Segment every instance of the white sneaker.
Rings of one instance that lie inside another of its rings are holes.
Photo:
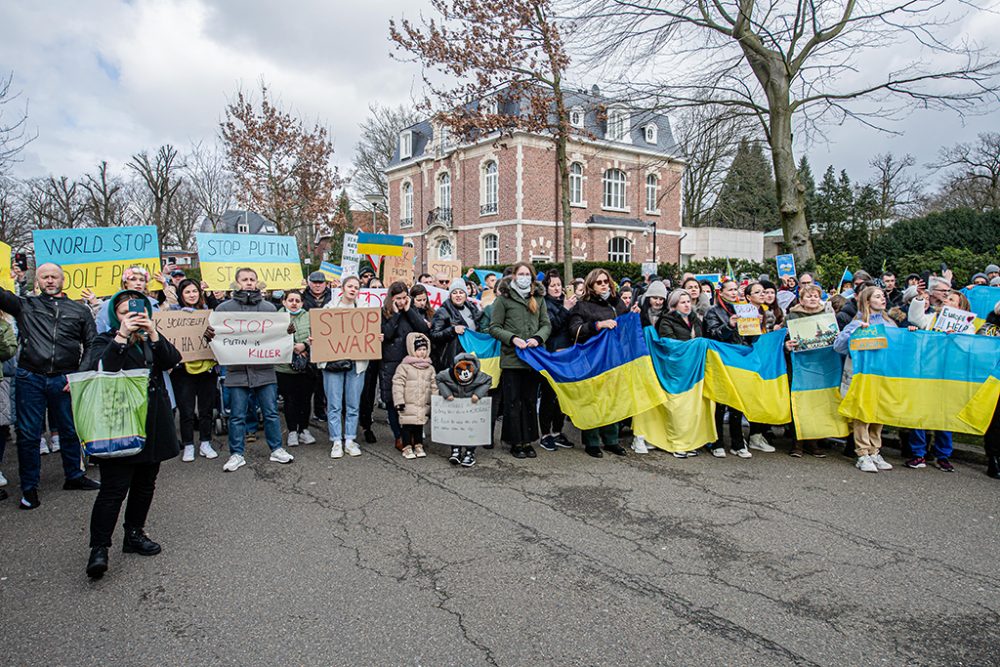
[[[284,464],[292,462],[295,458],[283,448],[279,447],[271,452],[269,461]]]
[[[642,436],[635,436],[633,442],[632,447],[633,451],[637,454],[647,454],[649,451],[644,439]]]
[[[40,440],[40,455],[46,455],[50,453],[50,449],[49,449],[47,441],[43,435]]]
[[[301,443],[299,443],[298,433],[294,431],[288,432],[287,441],[287,446],[292,447],[297,446]]]
[[[752,449],[767,453],[771,453],[777,451],[774,447],[770,445],[762,434],[754,434],[749,436],[749,448]]]
[[[193,444],[189,445],[185,445],[183,450],[182,459],[183,462],[190,462],[194,461],[195,457],[195,452],[194,445]]]
[[[245,465],[246,462],[244,456],[237,454],[232,454],[222,468],[226,472],[233,472]]]
[[[342,442],[338,441],[334,441],[332,445],[330,456],[335,459],[342,458],[344,454]]]
[[[732,452],[736,455],[741,458],[747,459],[752,458],[751,452],[745,447]]]
[[[713,456],[717,458],[725,458],[727,455],[724,447],[720,446],[719,447],[715,447],[710,450]]]
[[[869,472],[878,473],[878,467],[871,456],[862,456],[857,458],[856,467],[863,472]]]
[[[218,453],[213,449],[210,442],[204,441],[200,443],[199,451],[200,455],[208,459],[214,459],[218,457]]]
[[[6,486],[8,483],[8,481],[0,471],[0,487]]]
[[[688,457],[688,452],[684,452],[680,451],[682,452],[672,452],[672,455],[676,458],[684,459]],[[725,455],[723,451],[723,456]]]
[[[356,457],[361,455],[361,451],[358,445],[354,440],[348,439],[345,443],[344,447],[347,453],[352,457]]]
[[[880,453],[871,457],[875,465],[879,471],[883,471],[892,470],[893,466],[884,460]]]
[[[316,440],[309,430],[305,430],[298,433],[298,438],[299,444],[304,445],[308,445],[316,443]]]
[[[60,451],[60,439],[58,434],[50,435],[50,440],[49,449],[52,453],[56,453]]]

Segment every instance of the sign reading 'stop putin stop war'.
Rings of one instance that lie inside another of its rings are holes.
[[[297,245],[294,237],[259,234],[236,234],[196,233],[198,252],[203,279],[211,290],[230,290],[238,268],[249,267],[256,271],[260,282],[265,283],[267,289],[292,289],[301,288],[303,279]]]
[[[64,291],[70,299],[79,299],[83,290],[88,289],[98,296],[109,296],[121,289],[121,280],[125,269],[138,266],[145,268],[151,278],[159,274],[162,269],[159,257],[159,243],[156,226],[38,230],[32,231],[37,266],[47,263],[59,264],[65,273]],[[156,280],[151,280],[148,286],[150,290],[162,289],[162,285]]]

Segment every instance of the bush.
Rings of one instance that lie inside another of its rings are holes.
[[[882,263],[886,262],[888,268],[899,273],[907,273],[912,264],[903,265],[904,257],[914,258],[931,253],[941,252],[945,249],[963,249],[973,254],[992,254],[996,260],[997,244],[1000,239],[1000,211],[978,212],[967,209],[954,209],[898,222],[873,240],[863,259],[864,268],[875,271],[881,270]],[[940,262],[929,265],[922,265],[920,270],[937,269]],[[978,265],[978,270],[982,270],[986,263]]]
[[[976,253],[966,248],[944,247],[939,249],[921,253],[907,254],[897,260],[898,272],[900,278],[910,273],[920,273],[927,270],[940,274],[940,267],[943,262],[954,272],[954,278],[960,286],[964,286],[970,283],[972,275],[983,271],[986,265],[996,262],[996,253]]]
[[[617,281],[624,277],[628,277],[637,282],[641,277],[641,263],[624,263],[589,261],[574,261],[573,266],[574,277],[585,277],[592,269],[601,268],[605,270]],[[679,275],[677,264],[663,263],[658,265],[657,273],[660,277],[669,278],[675,283]],[[563,263],[544,262],[532,264],[537,272],[545,272],[551,269],[556,269],[562,276],[563,268]],[[509,264],[484,266],[464,267],[463,272],[471,268],[496,271],[502,273]],[[478,278],[474,275],[472,280],[478,283]]]
[[[745,273],[755,279],[762,274],[768,274],[774,280],[777,276],[777,268],[773,261],[759,262],[742,259],[729,259],[736,276],[731,276],[737,278]],[[727,258],[707,258],[689,262],[683,271],[697,274],[714,273],[726,274]]]
[[[839,281],[843,274],[845,269],[849,269],[852,273],[861,268],[861,261],[857,256],[842,251],[823,256],[818,258],[815,269],[820,283],[823,287],[829,290],[839,289]]]

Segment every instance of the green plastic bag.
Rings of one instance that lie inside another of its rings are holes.
[[[67,375],[71,395],[73,416],[77,433],[87,455],[100,458],[112,458],[130,456],[141,452],[145,445],[149,377],[147,368],[117,372],[89,371]]]

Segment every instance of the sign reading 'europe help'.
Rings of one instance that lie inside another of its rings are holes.
[[[34,248],[37,266],[48,263],[55,263],[61,267],[65,275],[64,291],[70,299],[79,299],[83,290],[90,290],[97,296],[109,296],[121,289],[121,279],[126,268],[142,266],[151,277],[159,274],[161,270],[157,231],[155,226],[37,230],[33,231]],[[161,290],[163,285],[152,279],[147,287],[151,290]]]
[[[203,280],[207,282],[210,290],[229,290],[235,279],[236,270],[248,266],[256,271],[260,282],[264,283],[267,289],[301,289],[303,279],[297,244],[294,237],[262,234],[237,234],[197,233],[196,237]]]

